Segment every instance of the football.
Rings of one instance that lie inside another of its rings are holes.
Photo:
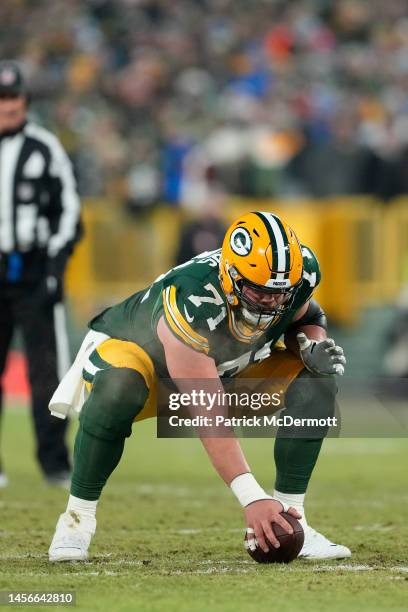
[[[280,525],[276,523],[272,523],[272,528],[280,544],[279,548],[274,548],[266,538],[270,551],[266,553],[257,545],[255,550],[251,550],[247,543],[247,533],[245,536],[245,547],[250,556],[258,563],[288,563],[294,560],[298,555],[302,548],[304,541],[304,532],[302,527],[298,520],[286,512],[281,512],[282,515],[288,523],[290,523],[293,529],[293,534],[286,533]]]

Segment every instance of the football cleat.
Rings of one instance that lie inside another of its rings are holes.
[[[96,519],[94,518],[81,516],[77,511],[70,510],[60,515],[57,523],[56,530],[49,549],[49,562],[68,561],[85,561],[88,557],[88,550],[92,536],[94,535],[96,528]]]
[[[338,559],[342,559],[350,557],[351,553],[350,549],[345,546],[333,543],[320,533],[309,526],[306,526],[304,533],[304,544],[297,558],[313,560]]]

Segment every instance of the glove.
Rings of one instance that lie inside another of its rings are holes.
[[[46,263],[44,280],[42,284],[43,288],[44,303],[48,305],[53,305],[62,301],[63,293],[63,281],[65,266],[66,266],[67,256],[66,250],[62,250],[56,257],[49,257]]]
[[[48,299],[49,303],[54,304],[59,302],[62,300],[63,284],[62,278],[50,275],[46,277],[46,287],[48,295]]]
[[[305,366],[309,371],[316,374],[328,376],[337,374],[342,376],[344,373],[344,366],[346,363],[343,348],[335,344],[334,339],[326,339],[322,341],[317,341],[309,339],[303,332],[298,332],[297,339],[300,350],[300,355]]]
[[[62,279],[50,275],[43,278],[34,292],[32,298],[36,303],[45,307],[52,306],[62,301],[63,287]]]

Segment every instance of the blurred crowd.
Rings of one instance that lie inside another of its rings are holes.
[[[0,4],[1,33],[1,58],[18,58],[28,79],[33,98],[32,113],[58,134],[74,162],[82,196],[110,195],[126,202],[135,211],[160,201],[200,207],[212,185],[226,192],[250,197],[325,197],[340,194],[372,194],[385,200],[408,191],[408,3],[404,0],[186,0],[16,0]]]

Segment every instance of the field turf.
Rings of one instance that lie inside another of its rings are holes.
[[[349,546],[353,552],[352,559],[335,562],[315,562],[297,561],[288,566],[259,566],[252,561],[243,549],[243,520],[237,502],[215,474],[197,440],[156,440],[154,421],[135,426],[132,438],[128,440],[124,457],[105,490],[98,512],[98,529],[91,548],[91,560],[85,563],[48,564],[46,554],[58,515],[65,507],[67,492],[44,485],[33,459],[33,443],[29,416],[25,408],[6,409],[3,430],[3,454],[11,484],[0,493],[0,590],[76,590],[77,610],[206,611],[321,610],[333,612],[341,611],[408,610],[408,560],[407,489],[408,441],[403,439],[327,440],[309,491],[308,521],[331,538]],[[258,479],[266,488],[272,488],[274,476],[271,440],[244,441],[249,460]]]

